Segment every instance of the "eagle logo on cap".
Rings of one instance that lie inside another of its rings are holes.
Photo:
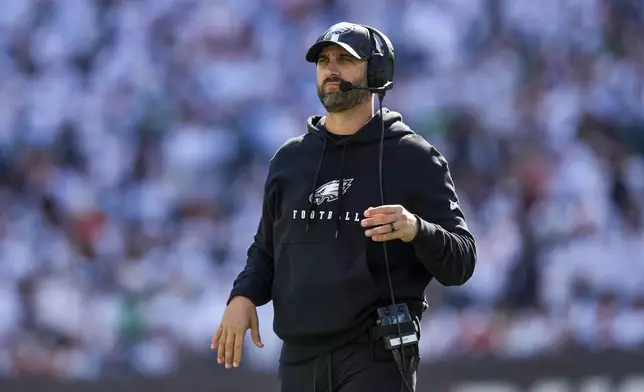
[[[328,39],[333,36],[335,35],[336,36],[348,33],[355,30],[355,25],[346,22],[342,22],[335,25],[330,28],[324,36],[324,39]]]

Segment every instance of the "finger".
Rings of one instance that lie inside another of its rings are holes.
[[[399,239],[403,237],[403,234],[401,230],[397,230],[399,231],[390,232],[385,234],[375,235],[371,237],[374,241],[378,242],[391,241],[389,240]]]
[[[232,365],[236,368],[239,367],[242,358],[243,346],[245,334],[237,333],[239,334],[235,334],[234,343],[234,348],[233,361]]]
[[[227,335],[225,331],[224,331],[218,343],[218,353],[217,360],[218,364],[223,364],[224,358],[225,343],[227,338]]]
[[[234,355],[234,351],[235,337],[236,333],[228,333],[227,338],[225,344],[225,365],[226,369],[230,369],[232,366],[232,362]]]
[[[384,225],[371,229],[365,231],[365,235],[369,237],[391,233],[397,230],[395,222],[388,224]],[[394,228],[391,227],[392,223],[394,225]]]
[[[399,217],[399,215],[394,213],[392,214],[382,214],[369,218],[364,219],[360,222],[362,227],[369,227],[382,225],[386,225],[397,220]]]
[[[398,205],[383,205],[385,206],[372,207],[368,208],[363,214],[367,217],[372,217],[378,214],[390,214],[401,213],[402,211],[402,206]]]
[[[211,348],[212,350],[216,349],[220,338],[223,332],[223,327],[224,326],[220,325],[217,330],[212,340],[211,344]]]
[[[254,344],[259,348],[265,347],[264,346],[262,342],[259,330],[259,321],[257,316],[255,313],[255,316],[251,318],[251,338]]]
[[[392,233],[390,234],[377,235],[372,237],[371,237],[373,241],[378,242],[383,242],[390,241],[395,239],[399,239],[400,237],[399,235]]]

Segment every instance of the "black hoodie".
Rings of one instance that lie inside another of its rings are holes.
[[[391,304],[382,244],[367,237],[360,223],[367,208],[380,206],[379,159],[381,135],[381,121],[379,111],[362,129],[350,137],[336,138],[325,130],[323,116],[313,116],[308,119],[308,133],[286,141],[271,160],[265,187],[262,216],[254,240],[248,251],[247,265],[235,281],[229,300],[236,296],[246,296],[258,307],[272,300],[274,307],[274,331],[284,343],[281,358],[282,362],[296,362],[324,354],[364,333],[374,321],[376,306]],[[472,275],[476,261],[475,241],[466,224],[446,161],[437,150],[403,123],[401,114],[384,109],[385,128],[383,162],[384,195],[386,204],[400,204],[420,219],[420,231],[410,244],[396,239],[387,244],[390,270],[396,301],[424,301],[424,289],[434,277],[445,286],[463,285]]]

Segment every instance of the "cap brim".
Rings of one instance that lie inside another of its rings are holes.
[[[345,49],[349,53],[356,58],[360,60],[364,60],[353,48],[344,42],[340,42],[328,40],[324,40],[315,43],[308,51],[306,55],[306,59],[308,62],[315,63],[317,62],[319,55],[322,49],[332,44],[338,45]]]

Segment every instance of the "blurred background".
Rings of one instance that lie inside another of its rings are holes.
[[[644,390],[644,145],[644,4],[636,0],[368,0],[205,0],[2,0],[0,15],[0,383],[2,391],[133,390],[272,391],[280,342],[273,336],[271,304],[259,309],[264,350],[247,345],[243,370],[224,372],[208,348],[235,276],[241,270],[258,221],[268,160],[286,139],[306,132],[306,117],[324,112],[315,93],[315,67],[304,60],[305,49],[329,26],[343,20],[372,25],[390,36],[397,54],[395,85],[383,105],[401,113],[406,122],[447,156],[470,226],[477,238],[479,261],[474,277],[464,287],[444,289],[432,282],[427,293],[431,305],[424,318],[419,391],[532,391],[552,376],[561,381],[539,391],[565,392],[593,384],[593,392]]]

